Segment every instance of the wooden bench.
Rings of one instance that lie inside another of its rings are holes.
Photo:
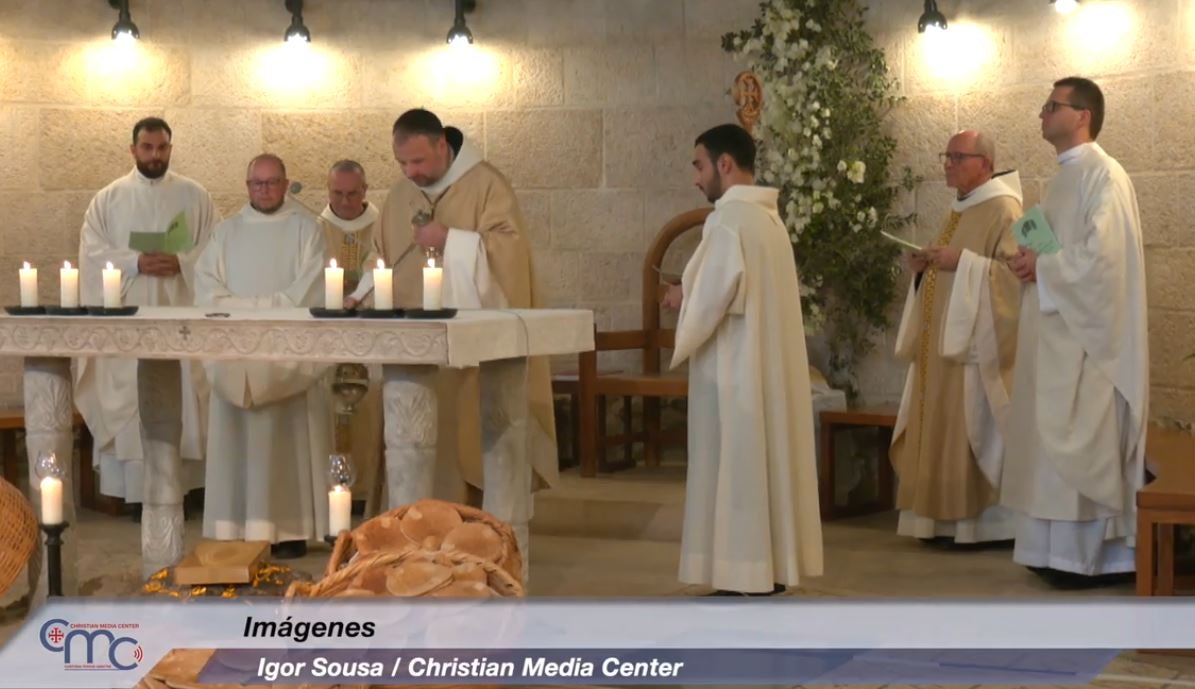
[[[1195,437],[1183,431],[1151,425],[1147,434],[1146,452],[1151,467],[1157,474],[1156,478],[1137,492],[1136,590],[1139,596],[1176,596],[1176,590],[1192,588],[1195,582],[1187,580],[1176,581],[1175,544],[1175,527],[1180,524],[1195,527]]]
[[[888,452],[896,419],[897,410],[893,408],[878,408],[876,409],[830,410],[822,411],[819,416],[820,424],[821,453],[819,467],[819,498],[822,521],[887,511],[894,509],[894,494],[895,474],[889,458]],[[835,434],[841,430],[870,427],[879,429],[879,440],[875,459],[878,476],[878,494],[876,500],[863,504],[841,507],[835,505]]]
[[[73,418],[73,426],[78,435],[77,444],[80,455],[78,475],[80,494],[80,502],[82,507],[112,515],[121,515],[123,508],[122,501],[99,494],[95,471],[92,465],[92,438],[81,416],[76,412]],[[18,434],[24,432],[25,428],[24,412],[22,408],[0,409],[0,460],[2,460],[4,479],[17,486],[21,483],[19,456],[17,448]]]

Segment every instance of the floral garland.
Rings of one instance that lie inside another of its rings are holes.
[[[881,231],[893,232],[912,222],[913,215],[901,215],[894,210],[900,190],[912,190],[919,181],[908,168],[894,185],[888,176],[895,143],[882,129],[882,119],[901,99],[895,95],[883,52],[877,48],[863,25],[863,11],[856,0],[763,0],[760,16],[751,28],[722,36],[722,47],[746,65],[763,85],[763,107],[755,134],[761,142],[756,171],[761,182],[780,189],[780,208],[795,249],[806,328],[808,334],[824,334],[830,349],[830,378],[854,398],[858,393],[854,366],[874,345],[874,336],[889,325],[889,308],[896,294],[899,246],[883,238]]]

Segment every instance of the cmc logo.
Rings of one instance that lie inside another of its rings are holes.
[[[135,637],[124,635],[128,630],[139,628],[138,624],[111,624],[73,623],[63,619],[51,619],[44,623],[39,634],[40,643],[46,650],[63,656],[64,670],[133,670],[144,660],[144,652]]]

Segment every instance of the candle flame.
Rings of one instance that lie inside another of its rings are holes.
[[[385,269],[385,265],[383,259],[379,258],[377,261],[377,269],[379,270],[383,270]]]
[[[65,260],[64,263],[63,267],[66,271],[71,269],[71,264],[69,260]]]
[[[337,262],[335,258],[331,258],[329,263],[329,267],[335,269],[333,268],[337,268]]]
[[[431,257],[430,256],[427,260],[427,265],[430,269],[435,267],[435,259]]]
[[[114,270],[114,266],[113,266],[112,262],[108,261],[107,263],[106,261],[106,270]]]
[[[345,492],[349,489],[343,484],[339,483],[333,486],[332,491],[338,493]]]
[[[28,261],[24,261],[23,264],[23,269],[28,271],[31,267],[30,263]]]

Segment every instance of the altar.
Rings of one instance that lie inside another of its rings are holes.
[[[24,391],[27,453],[31,459],[46,451],[68,459],[73,453],[72,422],[74,413],[71,358],[101,356],[139,359],[139,408],[146,435],[168,433],[179,406],[178,360],[241,360],[380,364],[383,368],[383,404],[387,474],[402,477],[400,494],[391,491],[390,502],[431,495],[431,470],[436,457],[437,403],[436,374],[440,368],[479,368],[483,379],[481,432],[502,435],[513,417],[526,416],[527,357],[572,354],[593,349],[593,312],[579,309],[461,310],[453,318],[438,320],[352,318],[315,318],[305,309],[223,311],[194,307],[143,307],[132,316],[0,316],[0,355],[24,357]],[[142,520],[142,569],[151,572],[182,558],[182,499],[175,505],[144,505]],[[63,548],[63,594],[75,594],[74,547],[68,530]],[[64,483],[64,520],[75,520],[74,473],[68,469]],[[504,438],[494,446],[506,453],[525,451],[516,438]],[[180,471],[178,466],[151,466],[147,459],[146,473]],[[36,597],[44,596],[46,583],[43,572]],[[35,489],[29,498],[40,510],[40,496]],[[30,486],[38,486],[30,459]],[[499,389],[501,394],[486,394],[486,389]]]

